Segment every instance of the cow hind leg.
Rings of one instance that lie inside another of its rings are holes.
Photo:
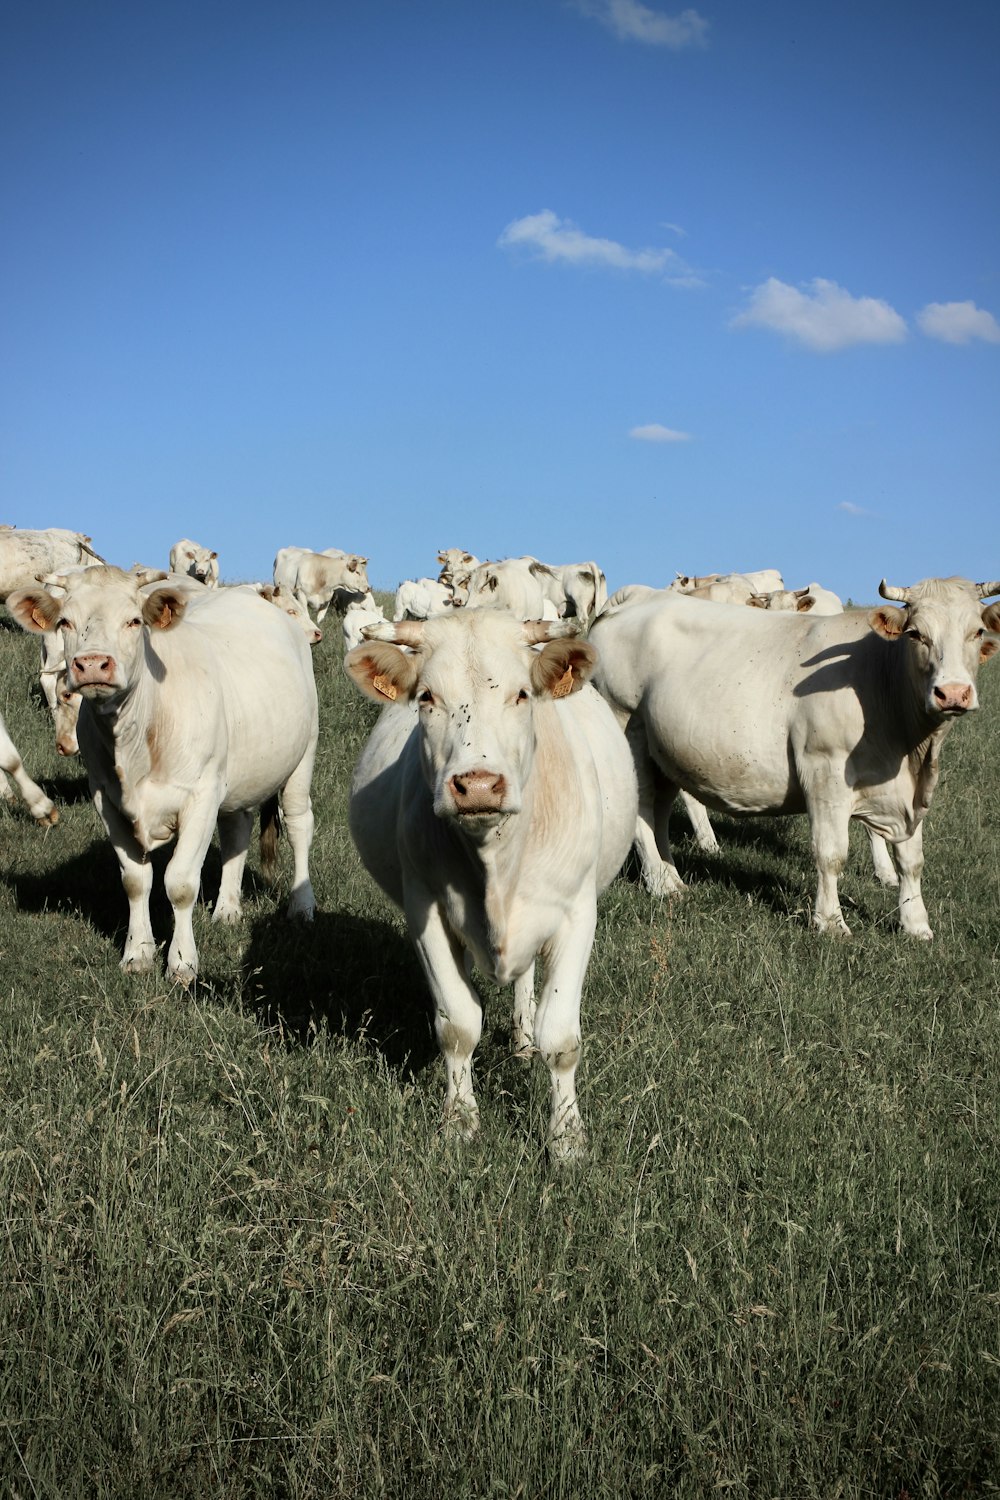
[[[704,852],[717,853],[721,851],[706,809],[702,803],[688,793],[680,791],[680,800],[689,819],[697,846]],[[669,838],[666,833],[661,840],[660,827],[660,810],[658,801],[657,812],[657,843],[662,849],[665,845],[669,850]]]
[[[654,765],[648,749],[645,727],[638,715],[634,715],[627,726],[626,733],[633,755],[638,785],[638,806],[634,846],[640,865],[643,881],[650,894],[663,897],[683,893],[686,889],[674,862],[667,830],[669,810],[678,789],[665,780]]]
[[[25,771],[20,755],[5,728],[0,728],[0,769],[14,781],[33,818],[41,824],[52,825],[58,821],[58,813],[53,803]],[[3,777],[0,795],[6,800],[11,800],[13,795],[5,777]]]
[[[556,1164],[581,1159],[586,1153],[586,1133],[577,1100],[575,1080],[582,1047],[580,1016],[582,989],[596,928],[596,899],[593,888],[580,892],[573,910],[543,952],[545,975],[534,1023],[535,1046],[550,1072],[550,1115],[547,1140],[550,1159]]]
[[[533,1049],[536,1008],[534,991],[535,967],[533,963],[525,972],[514,980],[513,1039],[513,1048],[515,1056],[521,1060],[528,1060]]]
[[[242,884],[244,871],[253,829],[253,811],[241,810],[219,815],[218,824],[222,866],[220,887],[213,914],[213,921],[232,925],[239,921],[242,913]]]
[[[899,885],[899,876],[888,847],[884,838],[869,828],[868,831],[875,876],[882,885],[894,888]]]
[[[894,845],[899,871],[899,918],[903,930],[910,935],[929,942],[933,936],[921,891],[921,878],[924,861],[922,845],[922,824],[918,824],[913,836]]]

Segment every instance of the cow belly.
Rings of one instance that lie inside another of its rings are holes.
[[[668,690],[655,693],[641,710],[653,759],[670,781],[716,810],[739,814],[803,812],[805,806],[784,724],[761,725],[757,715],[739,711],[742,705],[730,704],[707,690],[699,694],[696,712],[679,713],[671,706],[676,700]]]

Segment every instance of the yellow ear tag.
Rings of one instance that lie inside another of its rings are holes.
[[[173,616],[173,612],[169,604],[164,604],[160,613],[155,622],[156,627],[160,629],[166,629],[170,626]]]
[[[377,692],[391,701],[394,701],[398,695],[396,687],[389,677],[382,674],[375,674],[372,680],[373,685]]]
[[[31,618],[34,624],[43,630],[49,630],[49,623],[37,608],[32,608],[31,613]]]
[[[551,696],[556,699],[568,696],[573,690],[574,680],[572,667],[567,667],[562,677],[557,681],[552,690]]]

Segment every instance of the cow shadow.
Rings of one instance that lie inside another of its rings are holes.
[[[96,837],[86,849],[43,872],[15,872],[0,868],[0,880],[12,893],[18,910],[36,914],[54,911],[79,916],[107,939],[123,942],[127,927],[127,907],[122,889],[120,867],[112,846],[106,838]],[[154,928],[168,928],[172,915],[163,890],[161,864],[156,870],[150,907]]]
[[[431,1002],[423,974],[409,939],[389,924],[350,913],[318,911],[311,925],[287,920],[279,913],[254,920],[242,963],[241,985],[243,1005],[264,1025],[279,1025],[292,1040],[308,1044],[320,1032],[340,1036],[374,1050],[393,1071],[408,1079],[420,1073],[438,1054],[431,1021]]]

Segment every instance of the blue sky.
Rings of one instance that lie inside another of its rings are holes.
[[[531,552],[549,562],[597,559],[613,587],[690,572],[779,566],[792,587],[816,579],[846,596],[871,600],[883,573],[904,584],[931,574],[1000,575],[1000,214],[998,202],[1000,7],[976,1],[814,4],[705,0],[688,9],[628,0],[302,0],[151,4],[38,0],[7,15],[0,69],[0,521],[85,529],[110,561],[161,563],[181,535],[217,548],[224,580],[266,577],[279,545],[363,551],[376,587],[436,570],[436,549],[459,544],[486,558]]]

